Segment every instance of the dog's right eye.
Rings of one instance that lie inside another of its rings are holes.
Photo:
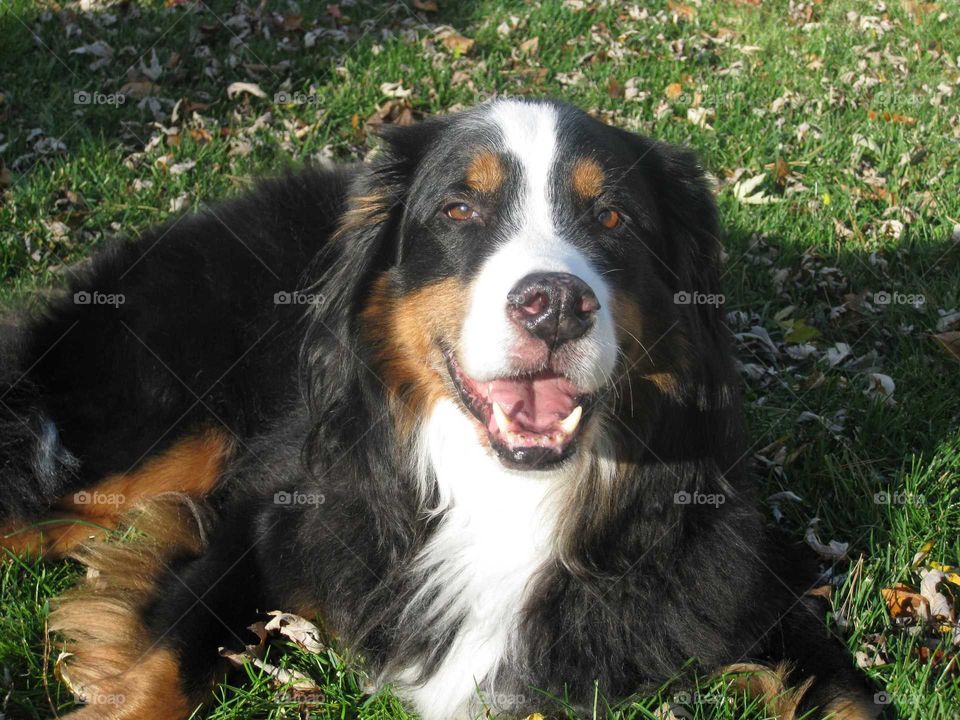
[[[476,210],[466,203],[458,202],[447,205],[444,209],[445,214],[452,219],[459,222],[471,220],[476,218],[480,215]]]

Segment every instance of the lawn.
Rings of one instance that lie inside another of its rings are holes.
[[[960,7],[951,2],[820,0],[659,1],[646,3],[413,0],[392,3],[304,1],[39,2],[0,0],[0,298],[7,307],[28,307],[98,245],[250,185],[251,177],[295,164],[361,159],[376,148],[375,125],[453,111],[499,94],[549,95],[569,100],[611,123],[696,149],[714,176],[725,229],[725,303],[742,365],[756,474],[766,496],[794,493],[770,504],[769,518],[801,543],[814,517],[819,539],[849,544],[843,557],[823,566],[835,609],[828,620],[887,693],[881,699],[905,719],[940,720],[960,715],[960,674],[951,632],[893,622],[881,590],[901,582],[917,590],[921,566],[960,564],[960,100]],[[49,718],[68,711],[74,700],[51,670],[58,649],[43,642],[47,604],[78,575],[73,564],[6,560],[0,567],[0,718]],[[315,655],[277,647],[272,657],[315,678],[323,691],[298,698],[250,670],[248,681],[221,690],[208,718],[406,717],[390,694],[364,696],[362,670],[333,651]],[[664,702],[674,702],[676,718],[763,718],[714,681],[692,696],[664,690],[611,711],[598,697],[597,717],[653,718]],[[926,542],[929,553],[915,564],[914,556]]]

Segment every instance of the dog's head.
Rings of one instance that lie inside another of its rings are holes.
[[[718,283],[715,209],[702,171],[690,154],[606,125],[573,107],[556,102],[499,100],[459,114],[388,132],[386,154],[355,189],[338,236],[340,258],[331,272],[330,285],[344,290],[326,310],[357,319],[356,333],[371,347],[375,368],[392,397],[402,431],[409,431],[442,398],[453,399],[473,422],[481,442],[509,468],[544,469],[565,461],[595,442],[599,425],[616,417],[641,438],[651,431],[664,398],[681,403],[703,368],[698,353],[713,351],[719,341]]]

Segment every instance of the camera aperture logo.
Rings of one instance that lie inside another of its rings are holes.
[[[300,291],[279,291],[274,294],[274,303],[277,305],[318,305],[324,301],[324,295],[317,293],[307,293]]]
[[[77,305],[86,305],[109,306],[117,308],[121,305],[125,304],[125,296],[121,293],[105,293],[97,291],[79,291],[73,294],[73,302]]]
[[[674,294],[673,298],[676,305],[707,305],[717,307],[725,303],[725,295],[717,293],[704,293],[697,291],[689,291],[683,290]]]
[[[678,505],[704,505],[718,507],[725,503],[725,496],[720,493],[708,493],[681,491],[674,494],[674,503]]]
[[[320,493],[306,493],[295,491],[287,491],[283,490],[274,493],[274,504],[284,506],[317,506],[322,505],[325,501],[325,496]]]
[[[104,93],[96,91],[75,90],[73,94],[73,102],[77,105],[99,105],[118,106],[123,105],[126,101],[126,96],[121,93]]]

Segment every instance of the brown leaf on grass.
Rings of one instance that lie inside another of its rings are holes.
[[[299,14],[287,14],[282,17],[278,23],[278,25],[282,30],[289,31],[294,31],[299,30],[303,22],[303,15]]]
[[[525,41],[520,44],[520,51],[525,54],[530,55],[537,55],[539,48],[539,37],[536,36]]]
[[[241,668],[249,664],[258,669],[270,677],[277,686],[287,686],[294,690],[305,692],[317,692],[322,689],[311,678],[296,670],[279,667],[253,656],[246,651],[242,652],[235,652],[221,647],[218,653],[236,667]]]
[[[665,89],[664,93],[667,99],[672,101],[678,99],[683,92],[682,84],[674,82],[668,85]]]
[[[422,113],[415,111],[407,99],[391,99],[378,107],[376,111],[366,120],[366,124],[373,127],[386,124],[405,126],[414,124],[422,118]],[[359,120],[354,125],[355,129],[359,127]]]
[[[326,648],[326,644],[322,641],[320,629],[313,623],[297,615],[280,611],[273,611],[268,614],[274,617],[263,626],[266,632],[277,632],[290,640],[307,652],[315,654],[322,653]]]
[[[924,20],[925,16],[939,12],[940,7],[938,3],[926,2],[917,2],[914,0],[902,0],[901,4],[905,12],[909,14],[917,25],[922,24]]]
[[[438,4],[433,0],[413,0],[413,7],[416,9],[424,12],[435,13],[439,11]]]
[[[914,125],[917,123],[917,119],[911,116],[898,113],[893,113],[886,111],[880,112],[872,111],[868,111],[868,119],[874,121],[881,119],[886,122],[898,124]]]
[[[0,163],[0,189],[7,188],[11,186],[13,181],[11,171],[5,166]]]
[[[885,601],[892,619],[901,623],[925,622],[930,616],[929,602],[922,595],[903,583],[899,583],[892,588],[881,588],[881,594]]]
[[[610,98],[621,98],[624,94],[624,88],[615,77],[610,77],[607,86],[607,93]]]
[[[204,128],[191,128],[189,131],[191,138],[194,142],[200,145],[206,144],[212,140],[212,134]]]
[[[774,184],[781,190],[785,187],[787,178],[790,172],[790,166],[782,157],[778,157],[773,168],[773,176]]]
[[[669,11],[678,17],[676,18],[686,21],[691,21],[696,18],[697,10],[692,6],[672,0],[668,0],[667,6]]]
[[[957,360],[960,360],[960,331],[950,331],[932,335],[932,337],[941,347],[947,354]]]
[[[469,53],[475,44],[474,40],[461,35],[455,32],[453,32],[443,37],[442,42],[445,47],[456,55],[465,55]]]
[[[914,648],[914,655],[921,665],[928,665],[937,670],[943,675],[957,675],[960,670],[960,663],[956,654],[947,654],[943,649],[930,647],[922,645]]]
[[[155,96],[159,94],[160,89],[158,85],[150,81],[132,81],[123,85],[120,90],[120,93],[128,97],[139,99],[150,96]]]

